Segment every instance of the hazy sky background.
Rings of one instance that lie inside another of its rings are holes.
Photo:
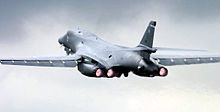
[[[59,37],[65,34],[68,29],[75,28],[79,28],[89,30],[105,40],[111,42],[118,44],[132,47],[138,45],[147,26],[150,20],[156,20],[157,22],[154,45],[156,46],[185,48],[208,49],[217,53],[220,49],[220,31],[220,6],[219,8],[220,1],[210,0],[188,0],[184,1],[180,0],[146,0],[140,1],[126,0],[111,0],[113,1],[97,0],[69,1],[20,0],[18,1],[12,0],[0,0],[0,57],[16,57],[39,56],[64,55],[64,51],[60,46],[57,41]],[[155,112],[193,112],[197,111],[202,112],[218,112],[220,109],[220,90],[219,85],[220,79],[219,70],[220,64],[204,64],[202,65],[196,65],[168,67],[169,71],[169,75],[164,78],[157,77],[153,78],[145,78],[136,76],[131,73],[128,78],[99,79],[89,78],[84,76],[74,68],[46,68],[32,67],[10,66],[0,66],[0,111],[3,112],[46,112],[50,111],[57,112],[61,111],[66,112],[72,111],[85,112],[91,111],[100,112],[126,111],[131,112],[137,111],[142,112],[150,111]]]

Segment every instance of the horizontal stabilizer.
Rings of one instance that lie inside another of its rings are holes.
[[[206,52],[208,50],[203,50],[189,49],[185,49],[177,48],[173,48],[159,47],[152,47],[160,51],[164,50],[165,51],[195,51],[202,52]]]

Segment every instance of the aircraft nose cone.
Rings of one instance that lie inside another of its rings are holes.
[[[63,44],[63,37],[60,37],[58,40],[59,43],[62,44]]]

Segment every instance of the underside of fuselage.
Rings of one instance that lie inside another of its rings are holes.
[[[103,77],[108,78],[117,77],[121,77],[122,73],[125,77],[127,77],[129,72],[133,72],[135,74],[139,76],[149,77],[160,76],[166,76],[168,72],[166,68],[161,66],[159,66],[151,62],[146,62],[140,61],[138,67],[131,68],[126,66],[127,65],[115,66],[110,67],[112,68],[107,69],[102,66],[98,63],[94,61],[93,62],[89,61],[85,62],[83,61],[78,63],[78,70],[83,74],[90,77],[96,77],[98,78]]]

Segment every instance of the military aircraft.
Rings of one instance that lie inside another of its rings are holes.
[[[163,55],[155,53],[157,50],[188,51],[197,52],[198,50],[185,49],[167,48],[157,47],[153,47],[153,43],[156,21],[150,21],[150,22],[139,45],[133,48],[116,45],[107,42],[101,39],[92,33],[85,30],[77,29],[70,30],[63,36],[59,38],[58,42],[63,46],[66,52],[67,56],[42,57],[18,58],[14,58],[0,59],[1,64],[12,65],[36,66],[57,67],[76,67],[77,65],[79,71],[86,76],[99,78],[102,77],[108,78],[117,77],[121,77],[122,73],[126,78],[130,72],[134,72],[133,73],[139,76],[148,77],[160,76],[162,77],[167,76],[168,72],[167,68],[163,66],[184,65],[192,64],[211,63],[220,62],[220,56],[210,55],[186,55],[182,54],[174,55],[169,54]]]

